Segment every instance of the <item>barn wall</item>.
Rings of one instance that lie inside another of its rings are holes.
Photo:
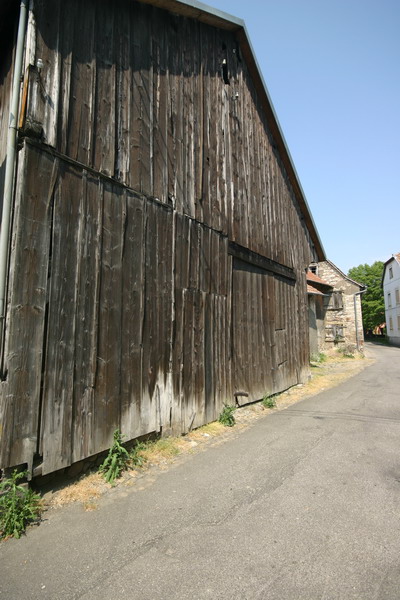
[[[59,469],[109,447],[116,427],[129,439],[155,431],[186,431],[216,418],[229,394],[229,338],[228,295],[230,276],[226,237],[160,203],[137,194],[118,183],[43,151],[40,147],[27,144],[21,154],[16,205],[16,224],[12,246],[12,275],[9,298],[9,323],[5,356],[8,371],[6,381],[2,382],[2,464],[31,463],[36,452],[43,457],[43,473]]]
[[[114,178],[139,192],[158,200],[226,235],[236,242],[285,265],[307,264],[310,245],[294,194],[279,155],[238,43],[234,34],[134,1],[118,0],[113,2],[90,0],[51,1],[35,0],[35,14],[38,26],[36,56],[42,58],[44,65],[40,78],[32,76],[28,116],[31,120],[42,124],[45,142],[72,158]]]
[[[3,428],[0,450],[0,465],[6,466],[43,460],[43,473],[54,471],[110,447],[117,426],[129,440],[153,431],[182,433],[216,418],[224,402],[232,403],[236,392],[245,391],[247,402],[280,391],[302,380],[308,367],[308,334],[305,268],[316,254],[234,34],[136,2],[35,0],[36,54],[45,64],[40,75],[31,69],[29,75],[24,144],[19,156],[10,274],[5,355],[6,377],[1,383],[0,416]]]

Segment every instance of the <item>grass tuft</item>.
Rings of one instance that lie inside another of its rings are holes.
[[[233,427],[235,424],[235,418],[233,414],[236,409],[235,406],[228,405],[224,405],[224,407],[218,419],[221,424],[227,427]]]
[[[276,406],[276,400],[274,396],[265,396],[262,401],[262,405],[266,408],[275,408]]]
[[[22,479],[26,478],[28,472],[19,472],[15,469],[10,478],[6,478],[0,482],[0,538],[4,538],[12,536],[18,539],[25,530],[27,525],[32,522],[39,520],[42,507],[39,495],[35,494],[31,489],[27,489],[18,483]]]
[[[319,352],[320,353],[315,353],[311,354],[310,358],[310,362],[320,364],[326,362],[328,358],[326,354]]]

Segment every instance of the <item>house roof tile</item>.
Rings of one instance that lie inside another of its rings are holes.
[[[308,271],[306,275],[307,281],[309,282],[313,282],[326,287],[332,288],[333,286],[328,283],[312,272]]]

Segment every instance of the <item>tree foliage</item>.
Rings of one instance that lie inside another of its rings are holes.
[[[384,263],[380,261],[376,261],[372,265],[362,264],[349,270],[348,276],[359,283],[366,285],[368,289],[366,293],[362,295],[362,303],[363,325],[365,330],[372,330],[377,326],[385,322],[385,311],[383,290],[381,285]]]

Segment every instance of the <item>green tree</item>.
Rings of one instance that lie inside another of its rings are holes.
[[[348,276],[359,283],[366,285],[368,289],[366,293],[362,295],[362,309],[364,330],[372,330],[377,326],[385,322],[385,311],[383,290],[381,286],[381,282],[383,271],[384,263],[380,261],[376,261],[372,265],[362,264],[349,270]]]

